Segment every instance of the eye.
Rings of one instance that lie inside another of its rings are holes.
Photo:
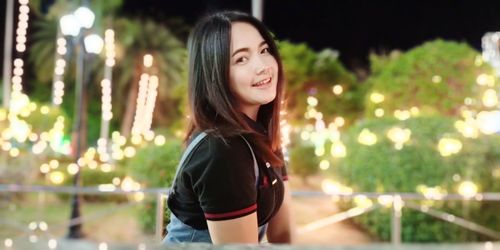
[[[265,54],[270,53],[269,49],[270,48],[266,47],[261,50],[261,54]]]
[[[243,56],[238,58],[235,60],[236,65],[237,64],[238,64],[246,62],[248,59],[247,57]]]

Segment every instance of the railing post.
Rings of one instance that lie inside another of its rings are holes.
[[[401,243],[401,222],[402,210],[403,202],[400,195],[395,195],[393,199],[393,207],[391,215],[391,243],[394,245],[400,245]]]
[[[164,197],[163,193],[159,192],[157,195],[156,212],[156,237],[160,242],[162,239],[163,235],[163,231],[164,203]]]

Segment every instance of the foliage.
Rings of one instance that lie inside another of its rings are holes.
[[[8,150],[0,152],[0,183],[19,184],[28,184],[33,182],[38,175],[40,163],[44,156],[58,154],[54,152],[46,152],[45,155],[39,155],[33,154],[31,150],[34,143],[30,140],[20,141],[14,138],[6,139],[6,135],[1,140],[4,145],[6,141],[14,148],[18,148],[20,154],[16,157],[10,156]],[[54,124],[59,117],[66,118],[66,117],[62,110],[55,108],[48,109],[48,113],[42,113],[41,108],[44,105],[33,102],[30,105],[37,108],[29,112],[29,116],[19,115],[17,117],[20,121],[25,122],[29,129],[29,133],[35,133],[39,135],[44,132],[48,133],[54,126]],[[0,131],[4,132],[9,130],[13,133],[20,133],[13,136],[21,135],[21,131],[12,131],[12,129],[22,129],[20,128],[13,128],[9,120],[4,118],[0,122]],[[7,116],[6,111],[2,108],[0,111],[3,115]]]
[[[338,180],[357,191],[362,192],[417,192],[420,184],[429,187],[439,186],[448,193],[456,193],[460,182],[464,180],[472,181],[478,186],[479,192],[500,192],[500,173],[500,135],[481,136],[477,139],[465,138],[453,128],[454,120],[450,118],[440,117],[420,117],[402,121],[389,118],[363,121],[350,129],[342,139],[348,149],[346,158],[335,164],[332,170]],[[402,237],[404,241],[419,242],[484,240],[484,237],[477,234],[441,221],[421,213],[404,209],[402,220]],[[494,230],[499,230],[500,220],[498,216],[499,203],[471,201],[438,202],[413,202],[419,205],[428,205],[432,208],[445,211],[488,227]],[[359,223],[371,233],[383,240],[388,240],[390,236],[390,213],[389,208],[368,213],[355,219]],[[386,136],[388,130],[395,126],[411,129],[411,140],[400,150],[396,150],[393,143]],[[459,153],[448,157],[441,156],[437,148],[438,142],[443,136],[458,139],[462,142],[463,147]],[[363,145],[358,142],[358,136],[363,129],[368,129],[377,135],[377,144],[370,146]]]
[[[82,187],[96,187],[102,184],[112,184],[114,178],[118,178],[122,181],[125,176],[125,170],[119,168],[111,171],[106,172],[99,168],[91,169],[87,166],[88,167],[81,168],[80,177]],[[87,202],[123,202],[127,201],[127,197],[121,194],[114,195],[104,194],[106,195],[92,194],[85,194],[81,197]],[[66,173],[64,181],[61,185],[68,186],[73,186],[74,176]],[[71,196],[67,194],[60,194],[59,197],[60,199],[65,200]],[[65,165],[66,165],[72,162],[69,159]]]
[[[362,110],[363,90],[352,73],[347,70],[341,63],[338,58],[338,52],[330,49],[325,49],[319,52],[315,52],[304,43],[299,44],[295,44],[285,41],[279,42],[279,48],[283,63],[286,81],[286,98],[288,113],[287,117],[292,123],[297,124],[303,123],[306,110],[307,97],[311,95],[315,97],[320,101],[317,107],[318,111],[323,113],[325,120],[331,120],[336,116],[343,116],[349,123],[358,117]],[[343,89],[343,93],[337,96],[332,93],[332,87],[335,85],[341,85]]]
[[[290,162],[289,166],[292,173],[302,177],[303,180],[305,181],[307,177],[314,174],[318,172],[319,159],[315,155],[314,150],[315,152],[315,148],[313,145],[305,144],[295,144],[290,151]]]
[[[171,186],[175,173],[177,165],[180,159],[182,147],[181,141],[173,137],[169,137],[163,146],[150,145],[138,150],[137,155],[124,164],[129,174],[145,188],[165,188]],[[139,210],[138,217],[144,230],[148,232],[153,232],[155,229],[156,203],[156,199],[144,202],[144,206]],[[169,220],[168,213],[166,213],[164,219],[164,226]]]
[[[135,105],[130,105],[130,101],[135,102],[135,98],[137,94],[140,75],[148,70],[143,67],[143,55],[150,54],[154,57],[153,66],[148,73],[157,75],[159,79],[158,93],[156,108],[154,114],[154,120],[156,125],[170,125],[181,116],[179,108],[179,104],[185,93],[181,92],[182,96],[174,95],[179,92],[173,90],[178,88],[178,86],[187,83],[187,74],[185,74],[187,63],[187,52],[184,44],[166,27],[158,23],[148,20],[124,18],[117,18],[114,22],[116,37],[117,63],[115,69],[113,100],[120,100],[113,103],[115,111],[122,119],[122,129],[124,128],[130,108],[135,108]],[[123,100],[124,97],[134,99]]]
[[[370,55],[372,74],[365,84],[371,88],[365,100],[366,106],[365,113],[367,117],[374,117],[374,111],[378,108],[383,109],[386,114],[391,114],[398,109],[408,110],[412,107],[418,107],[421,113],[428,114],[457,115],[466,97],[474,92],[476,78],[479,73],[492,73],[491,67],[485,63],[480,66],[475,66],[475,60],[480,54],[467,44],[449,41],[435,40],[424,44],[404,53],[394,52],[387,56]],[[370,95],[375,92],[385,95],[385,99],[382,103],[376,104],[370,101]]]
[[[131,123],[130,119],[123,119],[126,115],[131,116],[135,110],[135,100],[140,75],[143,71],[142,64],[143,55],[148,53],[154,55],[154,67],[148,72],[158,76],[159,80],[157,103],[153,119],[155,125],[163,126],[172,124],[182,115],[179,109],[183,92],[174,95],[180,91],[172,91],[186,82],[185,66],[186,54],[185,46],[167,27],[147,19],[119,18],[112,19],[108,17],[120,7],[122,0],[103,1],[93,0],[89,5],[96,13],[96,20],[92,32],[103,35],[105,29],[112,27],[115,31],[116,64],[113,70],[113,118],[111,131],[118,129],[121,121]],[[55,48],[59,18],[64,14],[69,13],[78,7],[70,2],[59,0],[50,7],[47,14],[37,11],[37,20],[34,24],[33,42],[29,51],[29,61],[35,77],[30,93],[33,99],[46,102],[51,100],[51,92],[46,90],[51,88],[55,57]],[[62,106],[69,116],[73,118],[74,104],[74,95],[76,44],[76,40],[67,39],[67,48],[65,73],[64,77],[65,87],[65,94]],[[101,100],[100,82],[103,77],[104,61],[102,57],[86,58],[85,70],[89,85],[87,89],[90,100]],[[99,135],[100,113],[100,103],[89,101],[88,106],[88,141],[95,141]]]

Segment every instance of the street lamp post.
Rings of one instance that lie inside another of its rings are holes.
[[[83,39],[84,32],[92,27],[95,17],[91,10],[85,7],[80,7],[73,13],[62,17],[60,21],[61,31],[65,36],[70,36],[74,37],[74,42],[76,49],[76,57],[75,98],[75,116],[73,125],[72,140],[72,150],[74,162],[78,164],[82,150],[82,142],[84,138],[82,138],[82,116],[86,111],[83,104],[86,91],[84,75],[84,71],[85,53],[99,53],[102,48],[102,38],[100,44],[98,35],[91,35]],[[72,195],[71,208],[71,213],[69,230],[68,234],[68,238],[78,239],[83,237],[81,219],[80,204],[81,198],[79,194],[75,193]],[[81,186],[80,169],[80,165],[74,176],[73,184],[76,188]]]

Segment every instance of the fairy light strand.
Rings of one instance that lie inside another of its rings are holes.
[[[52,103],[57,106],[61,104],[63,99],[64,93],[64,76],[66,64],[65,56],[67,52],[66,43],[67,45],[66,39],[59,34],[58,33],[58,37],[56,41],[57,46],[56,51],[56,56],[54,68]]]

